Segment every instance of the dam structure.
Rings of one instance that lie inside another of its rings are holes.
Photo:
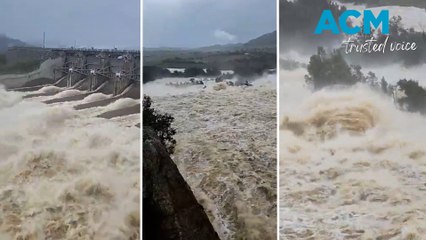
[[[46,97],[51,97],[43,102],[49,104],[64,102],[76,102],[75,109],[78,110],[94,107],[105,106],[121,98],[140,99],[140,51],[132,50],[102,49],[86,48],[82,49],[72,48],[48,48],[17,47],[9,49],[7,57],[12,62],[21,59],[38,59],[42,61],[40,69],[30,73],[17,76],[1,76],[0,81],[8,90],[13,91],[26,92],[23,98]],[[130,109],[124,109],[115,113],[101,116],[108,118],[116,116],[133,114],[140,112],[140,104]],[[105,99],[90,102],[78,102],[95,93],[101,93],[109,97]],[[55,97],[60,92],[69,90],[78,90],[73,94],[59,94],[60,97]],[[49,88],[56,90],[53,91],[42,91]]]

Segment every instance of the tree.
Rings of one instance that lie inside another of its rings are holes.
[[[144,66],[143,69],[143,83],[147,83],[148,82],[153,81],[160,78],[170,76],[171,74],[169,70],[168,69],[164,69],[160,67],[156,66]]]
[[[5,54],[0,54],[0,65],[4,65],[7,64],[7,58]]]
[[[399,81],[398,81],[397,85],[405,94],[405,96],[399,99],[398,100],[400,107],[406,110],[411,112],[415,112],[426,113],[426,90],[422,87],[421,87],[417,81],[411,80],[403,79]]]
[[[323,47],[318,47],[316,55],[311,56],[310,61],[307,68],[309,75],[305,77],[309,84],[313,84],[315,90],[317,90],[327,86],[338,84],[347,85],[352,85],[357,82],[361,81],[362,73],[360,74],[361,67],[357,66],[349,66],[346,62],[342,55],[339,51],[334,51],[329,54],[327,54]]]
[[[211,76],[217,76],[221,75],[221,71],[216,67],[210,67],[212,68],[207,68],[206,73],[206,75]]]
[[[380,85],[381,85],[382,92],[386,94],[390,93],[389,92],[389,85],[386,81],[384,77],[382,77]]]
[[[206,74],[204,70],[205,69],[203,69],[199,67],[188,67],[190,68],[186,68],[184,72],[185,77],[193,77],[202,76]]]
[[[378,79],[375,73],[370,71],[367,74],[366,78],[366,82],[373,88],[377,88],[376,89],[380,86],[379,85]]]
[[[316,35],[313,32],[318,23],[318,21],[324,10],[330,10],[335,18],[339,16],[347,9],[329,0],[299,0],[295,1],[291,0],[280,0],[279,5],[280,13],[279,17],[280,37],[279,35],[280,41],[287,43],[280,46],[281,51],[294,50],[305,52],[310,52],[320,45],[330,47],[339,42],[344,38],[344,34],[336,35],[326,32],[324,34]]]
[[[157,135],[161,141],[167,149],[170,154],[173,154],[176,143],[176,141],[173,137],[176,133],[175,129],[170,126],[175,119],[170,114],[166,114],[158,113],[155,109],[151,108],[152,102],[151,98],[144,94],[143,103],[143,127],[148,127],[155,131]],[[145,134],[144,136],[144,142],[145,140]]]
[[[393,42],[417,43],[417,45],[425,42],[425,38],[424,31],[417,31],[413,28],[408,29],[404,27],[401,16],[394,16],[389,19],[389,35],[385,34],[381,34],[381,30],[378,29],[370,34],[365,34],[362,32],[351,36],[351,40],[356,44],[363,44],[367,40],[373,38],[376,40],[375,44],[384,44],[390,36],[390,38]],[[401,63],[408,67],[417,65],[426,62],[426,49],[418,47],[415,51],[384,51],[386,52],[379,51],[366,54],[361,54],[354,52],[347,55],[348,59],[353,63],[361,63],[365,64],[369,62],[377,63],[379,61],[383,64],[390,64]]]
[[[366,82],[366,78],[361,70],[362,69],[360,65],[351,65],[352,71],[353,76],[355,77],[357,82],[361,82],[364,83]]]

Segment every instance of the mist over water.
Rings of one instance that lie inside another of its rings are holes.
[[[401,6],[394,6],[372,7],[367,7],[363,4],[358,5],[349,3],[340,3],[339,1],[335,1],[339,4],[347,7],[347,9],[351,9],[361,11],[368,9],[372,11],[374,15],[378,15],[382,10],[389,10],[390,17],[402,16],[402,23],[403,27],[408,29],[412,28],[417,31],[424,31],[426,26],[426,13],[424,9],[415,7]],[[356,19],[351,17],[351,21],[358,26],[362,24],[362,19],[360,18]]]
[[[139,121],[132,116],[111,120],[95,118],[93,113],[89,111],[75,111],[70,103],[63,103],[48,105],[40,103],[41,98],[22,100],[22,93],[8,92],[0,88],[0,216],[0,239],[139,239],[140,181],[140,137],[139,130],[132,126]],[[96,110],[102,112],[107,110],[108,106]],[[73,94],[69,91],[58,94],[64,95]]]
[[[399,111],[390,98],[361,85],[344,88],[330,88],[312,93],[304,84],[303,76],[306,70],[300,69],[295,71],[281,70],[280,103],[280,234],[282,239],[377,239],[423,239],[426,234],[426,202],[425,197],[426,185],[426,140],[426,119],[422,115]]]
[[[201,86],[181,86],[175,87],[165,85],[170,81],[185,81],[185,79],[161,79],[143,85],[144,93],[152,97],[154,109],[171,114],[175,119],[173,125],[177,130],[175,137],[177,141],[175,152],[172,157],[199,202],[205,209],[215,229],[222,239],[276,239],[276,166],[276,75],[267,75],[259,79],[252,81],[253,87],[239,86],[228,86],[224,83],[206,82],[206,89]]]
[[[367,72],[371,71],[375,73],[376,75],[381,77],[385,77],[386,81],[390,83],[395,85],[399,80],[404,79],[412,79],[418,81],[421,86],[426,86],[426,81],[424,71],[426,68],[426,64],[422,64],[417,66],[407,67],[402,66],[398,64],[393,64],[389,65],[380,67],[376,66],[367,66],[363,67],[363,72]]]
[[[143,91],[150,96],[154,97],[159,96],[169,96],[182,95],[190,93],[209,92],[216,92],[220,88],[226,89],[227,88],[233,89],[235,87],[227,86],[225,82],[220,83],[216,83],[214,78],[200,78],[203,82],[203,84],[193,85],[187,85],[183,83],[189,83],[191,78],[174,78],[163,78],[143,84]],[[249,82],[256,87],[265,87],[276,88],[276,74],[267,74],[260,78]],[[243,81],[235,77],[227,81],[231,81],[234,83]]]

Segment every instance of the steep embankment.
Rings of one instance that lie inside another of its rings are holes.
[[[148,240],[155,239],[171,240],[175,239],[190,240],[194,239],[213,240],[220,240],[217,234],[214,230],[202,206],[198,203],[189,187],[181,175],[165,148],[152,130],[144,127],[143,164],[143,216],[145,220],[143,222],[143,238]]]

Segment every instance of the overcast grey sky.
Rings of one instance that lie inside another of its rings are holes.
[[[259,36],[265,33],[271,32],[276,29],[276,0],[144,0],[143,13],[144,34],[143,32],[144,47],[198,47],[216,44],[222,44],[243,42]]]
[[[120,48],[128,48],[139,49],[140,41],[140,0],[0,0],[0,32],[14,38],[31,43],[41,43],[44,30],[46,33],[47,47],[72,46],[76,43],[77,47]]]

